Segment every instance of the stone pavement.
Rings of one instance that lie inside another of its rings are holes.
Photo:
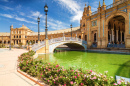
[[[9,49],[6,50],[2,51],[4,52],[0,52],[0,86],[39,86],[27,78],[23,76],[17,72],[17,63],[18,55],[19,57],[22,53],[27,52],[29,51],[22,49],[13,49],[9,51]]]

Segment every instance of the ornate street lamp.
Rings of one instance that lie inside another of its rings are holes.
[[[72,24],[70,25],[71,29],[71,40],[72,38]]]
[[[38,24],[38,43],[40,43],[40,33],[39,26],[40,18],[38,16],[37,20]]]
[[[46,27],[45,32],[45,39],[48,39],[47,34],[48,29],[47,28],[47,18],[48,6],[46,4],[44,7],[44,11],[46,12],[45,16],[46,14],[46,22],[45,29]]]
[[[9,50],[11,50],[11,25],[10,28],[10,43]]]

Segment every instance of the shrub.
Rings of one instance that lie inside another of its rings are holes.
[[[30,51],[27,53],[25,53],[18,57],[19,66],[21,70],[25,72],[34,77],[36,77],[41,80],[45,83],[49,85],[58,86],[58,85],[61,86],[61,85],[64,86],[82,86],[86,85],[87,86],[112,86],[116,85],[120,86],[124,86],[127,84],[122,80],[119,81],[121,82],[115,83],[115,79],[114,81],[113,77],[109,77],[107,76],[107,72],[104,73],[104,75],[100,73],[97,73],[91,70],[82,71],[82,69],[81,68],[76,70],[73,69],[73,67],[71,67],[68,69],[64,69],[64,67],[62,67],[58,64],[54,63],[52,64],[44,62],[41,60],[37,60],[32,58],[32,57],[35,53],[34,51]],[[130,83],[126,83],[129,85]]]

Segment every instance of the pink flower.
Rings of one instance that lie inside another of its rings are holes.
[[[93,79],[96,79],[96,76],[94,76]]]
[[[83,83],[80,84],[83,85]]]
[[[66,86],[66,84],[63,85]]]
[[[49,83],[49,80],[48,81]]]
[[[55,82],[54,81],[54,83],[55,83]]]
[[[50,64],[49,62],[48,64]]]
[[[51,71],[51,69],[47,69],[50,71]]]
[[[75,72],[75,74],[76,74],[76,73]]]
[[[75,78],[77,78],[76,75]]]
[[[72,71],[74,71],[73,69]]]
[[[78,75],[79,77],[79,74]]]
[[[120,86],[121,82],[121,81],[119,81],[118,83]]]
[[[92,72],[92,70],[89,71]]]
[[[56,67],[59,67],[59,65],[56,65]]]
[[[115,82],[114,85],[117,85]]]
[[[42,76],[42,73],[41,74]]]
[[[46,67],[46,69],[47,69],[47,68]]]
[[[71,81],[70,83],[72,86],[73,82],[73,81]]]
[[[40,77],[41,79],[41,76]]]

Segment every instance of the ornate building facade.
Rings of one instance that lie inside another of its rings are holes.
[[[25,26],[23,24],[22,27],[18,28],[13,28],[13,25],[11,25],[10,30],[11,28],[11,33],[5,33],[0,33],[0,44],[4,44],[8,46],[10,43],[10,34],[11,34],[11,44],[14,45],[18,45],[19,43],[23,43],[21,44],[26,45],[31,42],[38,43],[38,32],[34,32]],[[53,31],[48,31],[48,39],[58,38],[59,37],[63,37],[63,35],[66,37],[70,37],[71,35],[71,28],[67,28],[69,29],[65,29]],[[72,28],[72,37],[76,37],[76,35],[77,33],[79,37],[80,33],[80,27],[74,27],[76,28]],[[44,41],[45,37],[45,32],[40,32],[40,41]]]
[[[117,45],[112,47],[115,47],[119,45],[124,45],[125,48],[130,48],[130,0],[113,0],[113,2],[112,4],[107,6],[105,5],[105,1],[103,0],[103,5],[101,6],[99,1],[99,6],[95,12],[91,12],[91,6],[85,6],[82,18],[80,21],[80,25],[81,33],[83,33],[83,39],[87,39],[88,46],[87,47],[89,48],[95,45],[96,45],[97,48],[105,48],[112,44],[115,45],[113,44]]]
[[[87,47],[89,48],[93,47],[100,48],[106,48],[112,45],[112,47],[116,47],[121,46],[124,48],[130,48],[130,0],[113,0],[113,2],[112,4],[107,6],[105,5],[105,1],[103,0],[103,2],[102,7],[99,1],[99,6],[95,12],[91,12],[91,6],[85,6],[82,18],[80,21],[80,27],[78,27],[72,28],[72,37],[77,37],[87,41]],[[2,43],[8,45],[10,42],[10,34],[11,34],[11,42],[13,45],[17,45],[21,42],[24,46],[25,45],[31,41],[35,42],[33,43],[38,43],[38,32],[34,32],[25,26],[23,25],[22,27],[14,29],[12,25],[11,28],[11,33],[5,33],[0,33],[0,44]],[[51,39],[65,36],[66,37],[71,37],[71,28],[67,28],[69,29],[65,29],[53,31],[48,31],[48,39]],[[40,32],[40,41],[44,41],[45,37],[45,32]]]

